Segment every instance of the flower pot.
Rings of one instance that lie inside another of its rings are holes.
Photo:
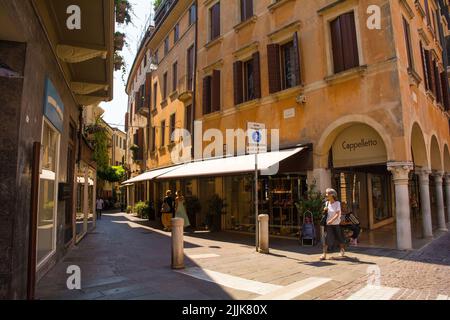
[[[114,42],[114,46],[116,51],[118,51],[122,50],[125,42],[125,36],[122,34],[117,34],[119,35],[115,35]]]

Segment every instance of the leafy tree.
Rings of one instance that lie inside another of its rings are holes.
[[[99,170],[98,169],[97,174],[99,178],[105,181],[112,182],[110,183],[120,182],[124,180],[126,174],[125,169],[121,166],[109,166],[103,170]]]

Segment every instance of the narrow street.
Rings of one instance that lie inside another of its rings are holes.
[[[257,254],[252,246],[253,237],[231,233],[205,233],[185,234],[186,269],[179,271],[171,270],[170,237],[168,233],[149,227],[148,222],[123,213],[106,213],[98,223],[96,230],[90,234],[38,283],[37,299],[140,299],[151,300],[174,299],[224,300],[241,299],[287,300],[298,299],[380,299],[384,300],[407,299],[448,299],[450,292],[450,233],[446,234],[420,250],[407,252],[387,249],[363,248],[352,248],[346,258],[338,258],[336,254],[329,256],[337,258],[319,262],[320,247],[302,247],[292,240],[272,240],[270,255]],[[81,290],[68,290],[66,284],[68,276],[66,270],[71,264],[81,267]],[[380,287],[368,274],[371,269],[375,274],[378,266],[381,277]]]

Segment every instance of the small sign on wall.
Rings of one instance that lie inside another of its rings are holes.
[[[284,119],[287,119],[294,118],[296,114],[296,112],[295,108],[288,108],[290,109],[285,109],[284,112]]]

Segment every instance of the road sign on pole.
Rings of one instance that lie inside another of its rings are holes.
[[[267,148],[266,135],[265,125],[260,123],[254,123],[248,122],[248,139],[249,143],[248,150],[248,154],[255,154],[255,187],[254,185],[255,195],[255,243],[256,251],[259,252],[259,224],[258,219],[259,215],[258,200],[259,195],[258,192],[258,153],[267,152]]]

